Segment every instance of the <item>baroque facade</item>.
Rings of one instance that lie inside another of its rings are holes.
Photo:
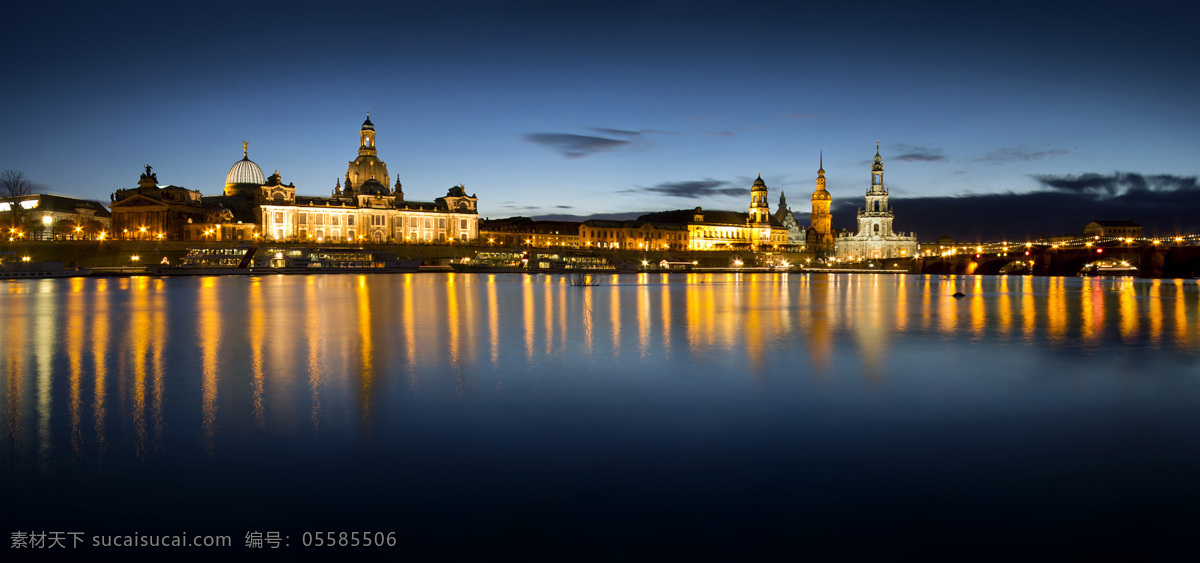
[[[261,167],[248,158],[248,150],[244,144],[244,158],[234,163],[227,176],[223,195],[205,199],[210,215],[208,224],[195,227],[196,238],[223,240],[230,234],[235,239],[255,239],[285,241],[311,241],[319,243],[385,242],[430,243],[452,243],[479,239],[479,221],[476,196],[467,194],[463,185],[452,186],[445,195],[430,202],[406,200],[398,176],[393,187],[388,187],[389,177],[386,165],[378,156],[375,140],[376,131],[368,115],[359,131],[360,143],[357,157],[349,162],[345,178],[337,180],[329,197],[297,196],[294,184],[284,184],[279,171],[264,179]]]
[[[128,240],[184,239],[190,225],[207,221],[207,213],[199,191],[171,185],[158,186],[157,177],[150,165],[146,165],[136,188],[118,190],[111,195],[110,207],[112,222],[112,230],[110,238]]]
[[[859,208],[857,215],[857,231],[853,233],[842,233],[835,239],[835,251],[838,259],[850,261],[874,259],[906,258],[917,256],[917,242],[914,234],[898,235],[893,232],[893,212],[888,201],[888,191],[883,182],[883,167],[877,142],[877,151],[872,168],[872,182],[865,195],[866,209]],[[819,174],[818,186],[820,186],[823,174]]]

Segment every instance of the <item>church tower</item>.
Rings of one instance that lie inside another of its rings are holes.
[[[360,130],[360,145],[357,158],[349,164],[343,188],[343,194],[350,196],[366,195],[379,196],[389,195],[391,190],[387,186],[390,177],[384,162],[378,158],[375,140],[375,129],[368,112],[367,117]]]
[[[871,171],[872,175],[872,182],[865,196],[866,210],[859,210],[858,223],[858,232],[859,236],[881,237],[886,238],[894,235],[892,228],[893,214],[888,202],[888,192],[883,182],[883,174],[884,170],[879,151],[879,144],[877,141],[877,151]]]
[[[753,226],[764,225],[768,223],[770,214],[767,199],[767,187],[759,174],[758,178],[753,182],[751,193],[752,198],[749,210],[749,223]]]
[[[816,189],[811,198],[811,216],[812,240],[808,241],[809,246],[819,252],[827,252],[833,250],[834,244],[831,225],[831,195],[826,189],[826,183],[825,172],[823,168],[823,148],[822,146],[816,182]]]

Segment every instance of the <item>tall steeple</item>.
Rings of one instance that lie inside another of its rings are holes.
[[[831,203],[832,199],[831,195],[826,189],[826,183],[825,172],[823,168],[823,144],[820,148],[819,167],[816,180],[816,189],[811,198],[811,210],[810,219],[812,238],[806,243],[821,255],[833,251],[834,242],[832,231]]]
[[[877,150],[872,168],[872,186],[871,191],[881,191],[886,193],[886,189],[883,184],[883,175],[884,169],[881,160],[881,156],[879,150],[879,142],[877,139]]]

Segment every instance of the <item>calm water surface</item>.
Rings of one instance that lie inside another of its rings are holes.
[[[240,548],[247,531],[282,531],[295,547],[304,531],[396,531],[405,555],[518,555],[568,558],[721,555],[991,553],[996,549],[1145,554],[1191,549],[1200,514],[1200,289],[1195,281],[843,275],[649,275],[605,277],[600,287],[572,287],[560,276],[421,274],[0,281],[0,425],[5,530],[73,530],[86,532],[228,534]]]

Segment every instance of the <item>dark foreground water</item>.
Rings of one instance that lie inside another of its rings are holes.
[[[0,282],[0,404],[3,530],[14,544],[17,532],[83,532],[86,542],[72,554],[94,558],[110,552],[90,545],[100,534],[230,535],[233,547],[191,549],[211,558],[254,555],[246,534],[278,532],[291,559],[322,556],[310,532],[394,532],[394,548],[341,547],[338,557],[619,559],[768,558],[828,554],[855,557],[1124,554],[1187,556],[1200,548],[1200,292],[1195,281],[843,275],[649,275],[608,277],[600,287],[572,287],[560,276],[412,275],[80,279]]]

